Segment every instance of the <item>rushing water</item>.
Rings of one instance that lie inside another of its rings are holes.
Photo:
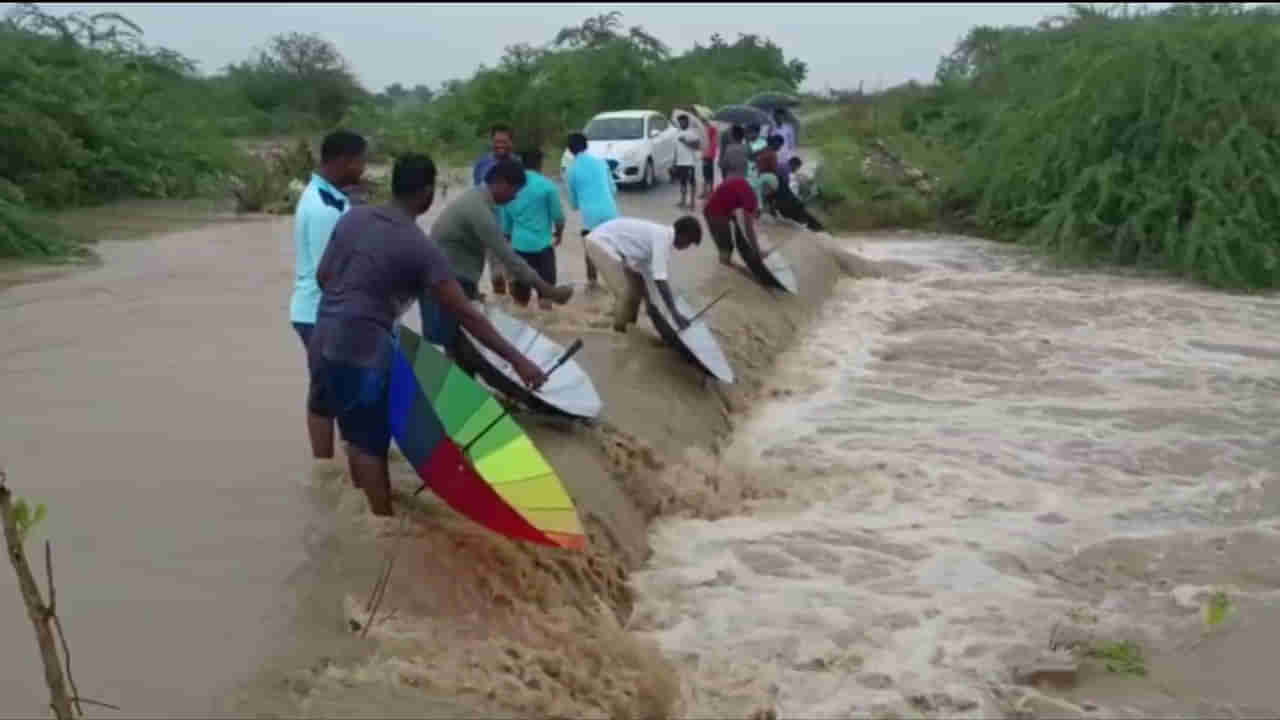
[[[772,394],[739,428],[725,457],[785,489],[785,498],[759,502],[737,516],[720,520],[668,519],[655,526],[650,566],[634,577],[641,599],[633,627],[657,639],[683,672],[688,716],[741,717],[765,708],[795,718],[911,715],[990,717],[1015,712],[1229,712],[1229,706],[1280,709],[1280,695],[1262,669],[1272,651],[1252,637],[1280,632],[1280,482],[1280,372],[1280,300],[1217,293],[1159,279],[1049,270],[1023,255],[981,241],[872,239],[857,250],[866,263],[893,271],[843,282],[815,326],[782,361]],[[1148,653],[1149,680],[1087,669],[1070,702],[1047,699],[1012,682],[1010,664],[1045,646],[1056,623],[1088,628],[1106,640],[1132,639]],[[1201,607],[1211,589],[1227,590],[1232,603],[1227,623],[1211,628],[1202,620]]]

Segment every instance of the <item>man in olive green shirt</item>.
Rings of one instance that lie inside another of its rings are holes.
[[[512,249],[504,234],[496,213],[496,208],[511,201],[525,183],[525,171],[517,162],[501,159],[487,176],[485,183],[466,191],[445,209],[432,226],[429,238],[446,256],[459,283],[469,298],[478,298],[478,283],[485,267],[486,254],[500,261],[522,284],[535,288],[541,298],[547,298],[560,305],[567,303],[574,293],[571,286],[551,286]],[[424,337],[454,354],[458,335],[458,318],[425,295],[419,301]]]

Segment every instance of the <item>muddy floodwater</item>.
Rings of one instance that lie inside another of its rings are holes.
[[[304,352],[286,317],[293,268],[289,218],[229,219],[215,214],[150,239],[102,242],[95,267],[9,278],[0,292],[0,456],[16,492],[50,507],[36,539],[52,539],[60,605],[82,694],[124,707],[125,717],[363,717],[629,716],[742,717],[773,709],[780,717],[1241,716],[1280,713],[1274,674],[1280,610],[1280,299],[1216,293],[1158,277],[1053,270],[1018,250],[970,239],[908,234],[829,239],[834,257],[810,234],[766,224],[798,271],[803,297],[771,295],[744,273],[720,268],[708,241],[673,266],[674,283],[708,298],[733,290],[709,317],[741,379],[734,391],[715,387],[643,327],[623,337],[609,331],[607,295],[582,293],[554,314],[525,313],[557,340],[586,339],[581,359],[607,404],[601,428],[560,429],[521,419],[577,501],[594,549],[574,559],[515,546],[437,508],[413,519],[382,619],[365,640],[351,632],[398,526],[370,518],[338,468],[310,461],[303,424]],[[0,573],[0,717],[42,716],[48,708],[37,652],[11,572]],[[1019,681],[1054,644],[1109,656],[1072,665],[1072,682],[1052,689]],[[621,196],[625,214],[670,222],[679,190],[670,185]],[[565,241],[559,272],[569,283],[583,281],[580,243]],[[397,487],[413,489],[414,473],[398,460],[392,470]]]
[[[1213,293],[1166,280],[1047,270],[1025,255],[979,241],[899,236],[850,243],[863,277],[843,281],[806,337],[781,359],[769,396],[739,428],[723,455],[782,488],[783,497],[755,503],[737,516],[714,521],[667,519],[654,528],[654,558],[633,579],[642,597],[633,626],[657,639],[681,670],[688,713],[700,717],[741,717],[765,706],[794,718],[892,716],[999,717],[1020,711],[1055,716],[1225,716],[1280,712],[1274,679],[1280,611],[1280,300]],[[1081,665],[1074,690],[1041,693],[1013,682],[1012,671],[1047,648],[1055,631],[1060,643],[1103,648],[1130,641],[1143,651],[1146,673],[1108,671],[1101,661]],[[1225,619],[1210,626],[1204,610],[1218,591],[1230,600]]]

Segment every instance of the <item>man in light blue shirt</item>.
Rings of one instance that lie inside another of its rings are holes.
[[[349,198],[339,189],[359,184],[365,169],[367,144],[363,136],[340,129],[323,139],[320,165],[299,198],[294,215],[295,279],[290,305],[291,321],[305,348],[309,344],[322,294],[316,278],[316,271],[338,220],[351,206]],[[332,459],[334,455],[334,413],[311,412],[319,399],[308,397],[308,430],[314,457],[318,459]]]
[[[568,136],[568,148],[575,158],[568,170],[566,180],[571,208],[581,211],[582,223],[581,235],[584,239],[584,254],[589,289],[598,288],[597,269],[585,250],[585,239],[590,232],[600,225],[619,216],[616,203],[617,188],[611,172],[604,160],[586,152],[588,139],[581,133],[574,133]]]
[[[513,199],[501,207],[503,231],[515,252],[547,283],[554,286],[556,282],[556,266],[555,247],[561,245],[565,218],[558,187],[540,172],[543,158],[541,150],[534,149],[522,153],[526,182]],[[525,307],[531,299],[533,287],[513,278],[511,290],[513,301]],[[544,311],[553,307],[550,299],[539,297],[539,304]]]

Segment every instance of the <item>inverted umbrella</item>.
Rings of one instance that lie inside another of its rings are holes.
[[[451,362],[441,351],[401,324],[399,346],[392,363],[389,393],[389,417],[393,435],[403,454],[428,488],[459,512],[487,528],[512,538],[577,550],[585,549],[586,539],[574,505],[555,472],[525,434],[493,396]],[[577,344],[558,361],[561,365],[581,344]],[[557,365],[546,370],[552,374]]]

